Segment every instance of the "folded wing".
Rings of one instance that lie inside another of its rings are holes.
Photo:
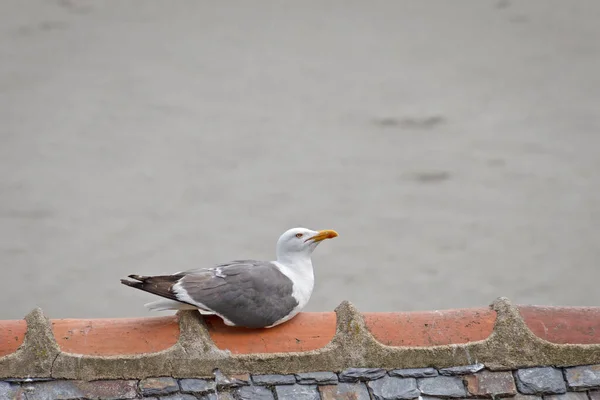
[[[146,276],[130,275],[136,282],[122,280],[122,283],[166,298],[197,307],[201,310],[219,315],[228,323],[238,326],[244,326],[252,328],[270,326],[287,315],[298,305],[298,301],[292,296],[293,282],[272,263],[252,260],[237,260],[226,264],[218,265],[212,268],[190,270],[171,275],[157,276]]]

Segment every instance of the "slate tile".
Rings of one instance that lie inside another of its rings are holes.
[[[74,381],[74,383],[81,391],[86,398],[100,398],[104,400],[123,399],[135,399],[138,395],[138,382],[135,380],[100,380],[96,381]]]
[[[202,379],[180,379],[179,382],[182,392],[187,393],[191,393],[202,394],[211,392],[216,389],[216,382],[212,380]]]
[[[459,366],[440,369],[439,372],[440,375],[448,376],[461,375],[473,374],[480,371],[484,369],[484,365],[480,363],[476,364],[463,366]]]
[[[591,390],[593,391],[589,391],[588,393],[590,400],[600,400],[600,390]]]
[[[541,396],[533,395],[527,395],[519,393],[518,392],[515,396],[510,399],[511,400],[542,400],[542,398]]]
[[[190,394],[178,393],[174,394],[172,394],[167,396],[163,396],[159,397],[159,400],[196,400],[198,399],[194,396]]]
[[[219,390],[215,393],[210,393],[199,397],[199,400],[236,400],[234,397],[230,392],[226,391],[219,391]]]
[[[243,386],[236,389],[235,392],[237,395],[236,397],[240,400],[275,400],[274,396],[272,392],[268,387],[262,386]]]
[[[350,368],[343,371],[339,374],[339,382],[351,382],[366,381],[373,380],[381,378],[387,374],[385,369],[380,368]]]
[[[55,381],[51,381],[28,384],[24,386],[28,400],[63,400],[84,397],[80,390],[76,386],[72,384],[72,381],[62,380],[57,380]]]
[[[217,369],[214,373],[215,379],[216,384],[218,388],[231,388],[238,387],[250,384],[250,375],[248,374],[235,375],[227,376]]]
[[[139,382],[139,386],[141,394],[145,396],[167,395],[179,391],[179,387],[178,383],[174,378],[168,377],[158,377],[156,378],[148,378],[144,379]]]
[[[5,378],[1,381],[5,382],[16,383],[24,383],[43,382],[56,380],[52,378]]]
[[[563,394],[549,395],[547,395],[542,398],[545,400],[588,400],[588,395],[584,392],[567,392]]]
[[[569,387],[576,390],[596,388],[600,388],[600,364],[592,365],[573,367],[565,369],[565,374]]]
[[[478,373],[464,377],[469,393],[476,396],[494,397],[503,397],[512,396],[517,393],[513,375],[510,371],[493,372],[491,371],[482,371]]]
[[[367,384],[376,400],[398,400],[419,398],[420,392],[415,378],[403,378],[386,376],[380,379],[368,382]]]
[[[290,385],[296,383],[296,379],[294,375],[278,375],[275,374],[271,375],[252,375],[252,381],[257,385],[268,385],[272,386],[277,385]]]
[[[319,386],[318,388],[321,396],[321,400],[370,400],[370,396],[367,388],[364,383],[340,383],[337,385],[333,385]]]
[[[278,400],[320,400],[319,392],[316,385],[305,385],[296,384],[292,385],[286,385],[276,386],[275,389],[276,395]]]
[[[26,400],[25,393],[24,389],[20,385],[4,381],[0,381],[0,399],[5,400],[3,399],[12,400]]]
[[[458,377],[442,376],[436,376],[438,377],[422,378],[417,381],[418,386],[422,393],[425,395],[437,397],[446,397],[459,398],[468,396],[462,379]]]
[[[566,392],[566,386],[561,370],[550,367],[536,367],[535,368],[518,369],[515,374],[517,387],[520,392],[524,394],[536,394],[540,395],[545,394],[561,394]]]
[[[332,372],[322,371],[324,372],[318,372],[300,373],[296,374],[296,379],[299,384],[319,384],[323,385],[334,384],[338,382],[338,378],[336,374]]]
[[[34,400],[45,400],[47,399],[58,400],[78,398],[100,398],[105,400],[130,399],[138,398],[137,381],[133,380],[106,380],[90,381],[68,380],[54,380],[56,381],[36,382],[29,384],[25,384],[24,388],[27,392],[27,399]],[[177,386],[176,391],[180,388]]]
[[[438,371],[433,368],[418,368],[414,369],[396,369],[388,372],[390,376],[394,376],[406,378],[412,377],[413,378],[421,378],[438,376]]]

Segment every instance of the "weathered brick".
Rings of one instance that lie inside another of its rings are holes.
[[[341,372],[339,376],[339,382],[351,382],[366,381],[378,379],[386,375],[386,370],[379,368],[350,368]]]
[[[584,392],[566,392],[565,394],[561,394],[551,395],[544,396],[544,400],[588,400],[588,395]]]
[[[367,384],[371,390],[376,400],[389,400],[412,399],[419,397],[420,393],[417,387],[416,378],[403,378],[386,376],[382,378],[374,381],[367,382]]]
[[[132,380],[108,380],[90,381],[64,380],[55,380],[57,381],[36,382],[26,385],[27,395],[28,399],[34,400],[57,399],[55,400],[78,398],[99,398],[107,400],[118,399],[133,399],[138,396],[137,389],[137,382]]]
[[[565,369],[565,374],[569,387],[573,389],[581,389],[600,388],[600,364],[598,365],[592,365],[573,367]]]
[[[332,372],[322,371],[324,372],[318,372],[300,373],[296,374],[296,378],[298,383],[303,384],[318,384],[325,385],[334,384],[338,382],[338,378],[336,374]]]
[[[191,393],[202,394],[214,391],[216,388],[216,382],[212,380],[202,379],[181,379],[179,382],[182,392],[187,393]]]
[[[398,369],[390,371],[389,374],[391,376],[395,376],[407,378],[411,377],[414,378],[418,378],[433,377],[438,375],[438,371],[433,368],[419,368],[415,369]]]
[[[498,397],[514,396],[517,392],[513,376],[511,372],[500,372],[482,371],[474,375],[469,375],[464,378],[467,383],[467,388],[470,393],[475,396]]]
[[[447,376],[473,374],[480,371],[484,369],[484,365],[480,363],[477,364],[444,368],[439,370],[439,374]]]
[[[13,384],[8,382],[0,381],[0,399],[2,400],[6,399],[7,400],[26,400],[25,394],[23,389],[17,384]]]
[[[198,399],[194,396],[190,394],[176,393],[177,394],[172,394],[167,396],[163,396],[159,397],[159,400],[196,400]]]
[[[275,389],[278,400],[320,400],[319,392],[316,385],[303,385],[295,384],[293,385],[288,385],[276,386]]]
[[[467,396],[467,392],[461,378],[457,377],[441,376],[426,378],[422,378],[418,380],[418,387],[423,394],[431,396],[448,397],[463,397]]]
[[[264,386],[243,386],[237,389],[236,390],[238,400],[275,400],[272,391],[268,388]]]
[[[340,383],[336,385],[319,386],[318,388],[321,395],[321,400],[370,400],[370,396],[367,388],[364,383]]]
[[[566,392],[566,385],[561,371],[557,369],[549,367],[539,367],[537,368],[533,368],[519,369],[515,374],[517,387],[520,392],[524,394],[561,394]]]
[[[273,374],[275,375],[252,375],[252,381],[257,385],[290,385],[296,383],[296,379],[294,375],[279,375]]]

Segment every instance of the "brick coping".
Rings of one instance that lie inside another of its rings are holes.
[[[251,329],[227,327],[217,318],[201,318],[197,312],[188,311],[165,317],[106,319],[70,319],[48,320],[38,308],[22,320],[0,321],[0,378],[16,378],[21,377],[81,379],[110,379],[116,376],[142,379],[162,373],[175,377],[191,377],[206,376],[214,368],[220,368],[229,373],[282,373],[311,371],[316,367],[327,370],[339,370],[355,366],[393,368],[446,367],[453,364],[478,360],[494,370],[541,365],[569,366],[600,362],[600,307],[552,307],[513,305],[508,299],[500,298],[487,308],[415,312],[379,313],[361,313],[345,301],[332,313],[302,313],[287,323],[271,329]]]
[[[100,356],[142,354],[166,350],[177,343],[179,336],[179,315],[158,317],[102,319],[51,319],[52,331],[60,349],[68,353]],[[434,311],[362,313],[367,328],[376,340],[387,346],[421,347],[467,343],[486,339],[492,334],[497,313],[489,308],[469,308]],[[210,335],[217,348],[239,354],[298,352],[320,349],[326,346],[334,338],[336,327],[336,314],[332,312],[310,313],[304,312],[285,324],[269,329],[249,329],[228,327],[217,317],[204,317]],[[553,307],[516,305],[528,328],[539,338],[555,344],[600,344],[600,307]],[[13,353],[22,345],[28,325],[24,320],[0,320],[0,357]]]

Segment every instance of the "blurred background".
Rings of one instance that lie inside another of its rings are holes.
[[[600,96],[600,2],[471,0],[241,2],[171,1],[2,0],[0,8],[0,319],[20,318],[38,305],[52,318],[150,316],[143,304],[154,297],[119,284],[125,275],[169,273],[241,258],[273,259],[277,237],[291,226],[338,230],[340,237],[323,243],[314,254],[316,288],[306,311],[331,311],[345,298],[364,311],[401,311],[483,306],[504,295],[516,303],[550,305],[598,305],[600,298]]]

